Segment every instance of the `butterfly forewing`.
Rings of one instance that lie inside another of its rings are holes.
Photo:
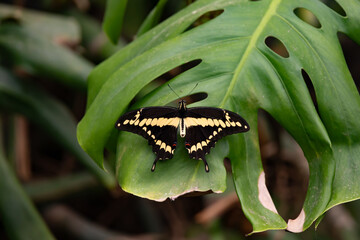
[[[148,140],[149,145],[152,145],[152,149],[156,156],[155,164],[157,160],[169,159],[173,158],[173,154],[176,147],[177,137],[177,129],[180,120],[178,116],[176,108],[166,107],[148,107],[129,112],[120,117],[116,124],[116,129],[132,132],[142,136]],[[154,163],[152,171],[155,167]]]

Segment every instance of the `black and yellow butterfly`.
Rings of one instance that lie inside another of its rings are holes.
[[[180,136],[185,138],[185,145],[191,158],[202,160],[205,165],[205,171],[209,173],[209,168],[205,156],[220,138],[232,134],[248,131],[250,128],[248,124],[242,117],[235,113],[224,109],[208,107],[201,107],[187,108],[185,100],[180,100],[178,108],[170,107],[146,107],[129,112],[120,117],[116,123],[115,127],[120,130],[132,132],[140,135],[147,139],[149,144],[156,155],[151,171],[154,171],[158,160],[172,159],[177,143],[177,131],[179,127]]]

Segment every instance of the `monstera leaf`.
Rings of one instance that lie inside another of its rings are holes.
[[[121,133],[118,138],[116,171],[119,182],[124,190],[139,196],[160,201],[194,191],[205,191],[222,192],[225,188],[225,170],[223,164],[223,157],[230,157],[235,185],[244,212],[253,225],[253,233],[270,229],[287,229],[294,232],[302,232],[332,206],[360,198],[360,126],[357,121],[360,117],[360,98],[345,62],[336,32],[343,32],[355,41],[360,43],[360,3],[355,0],[337,0],[344,11],[344,16],[337,13],[320,1],[296,0],[268,0],[256,1],[234,0],[199,0],[140,37],[96,68],[90,75],[89,81],[87,113],[78,125],[78,138],[81,145],[98,164],[102,166],[104,149],[116,132],[114,124],[120,115],[128,110],[129,103],[144,86],[160,75],[189,61],[200,60],[200,64],[171,80],[170,84],[183,97],[198,83],[195,92],[205,92],[209,97],[193,105],[225,108],[241,114],[252,127],[249,132],[230,136],[220,141],[208,156],[211,172],[205,173],[201,162],[190,159],[183,148],[179,147],[173,159],[158,163],[155,173],[149,171],[155,156],[145,140],[135,134]],[[265,185],[265,177],[260,158],[257,127],[257,113],[260,108],[271,114],[299,143],[309,164],[310,172],[308,192],[302,209],[298,217],[286,223],[278,214]],[[166,86],[161,86],[137,102],[132,108],[167,104],[177,98]],[[298,8],[303,8],[312,12],[320,22],[320,27],[315,27],[300,19],[295,13]],[[265,42],[268,37],[278,39],[285,47],[290,56],[282,57],[269,48]],[[193,22],[206,12],[224,10],[219,16],[193,29],[187,29]],[[315,90],[318,110],[314,106],[301,71],[308,73]]]

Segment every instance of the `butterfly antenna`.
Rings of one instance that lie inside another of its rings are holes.
[[[173,89],[170,85],[169,83],[168,86],[176,95],[177,95],[179,99],[182,99]],[[193,88],[189,93],[189,94],[186,95],[191,95],[191,94],[198,85],[198,83],[196,83],[196,84]]]
[[[170,85],[169,83],[168,86],[173,92],[174,92],[176,96],[178,96],[179,99],[182,99],[173,89]]]
[[[193,88],[189,93],[188,95],[192,95],[191,94],[198,85],[198,83],[196,83],[196,84]]]

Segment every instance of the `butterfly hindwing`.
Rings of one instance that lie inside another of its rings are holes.
[[[186,130],[185,146],[188,150],[190,157],[204,161],[206,171],[209,171],[205,157],[205,155],[209,153],[211,149],[219,139],[228,135],[247,131],[249,130],[249,126],[243,118],[237,114],[230,111],[218,108],[202,107],[198,107],[194,108],[189,108],[184,119]]]
[[[135,133],[144,137],[152,147],[153,152],[157,155],[153,165],[152,171],[154,171],[157,160],[172,159],[174,151],[176,147],[177,137],[177,128],[180,120],[177,115],[177,109],[169,107],[148,107],[146,108],[138,109],[127,113],[120,117],[115,126],[117,129]]]
[[[195,159],[202,160],[203,160],[205,165],[205,169],[208,173],[209,169],[209,168],[206,161],[205,155],[210,152],[210,148],[214,146],[215,142],[208,140],[208,135],[209,137],[208,129],[204,128],[200,126],[193,126],[191,127],[186,129],[185,146],[187,149],[190,157]]]

